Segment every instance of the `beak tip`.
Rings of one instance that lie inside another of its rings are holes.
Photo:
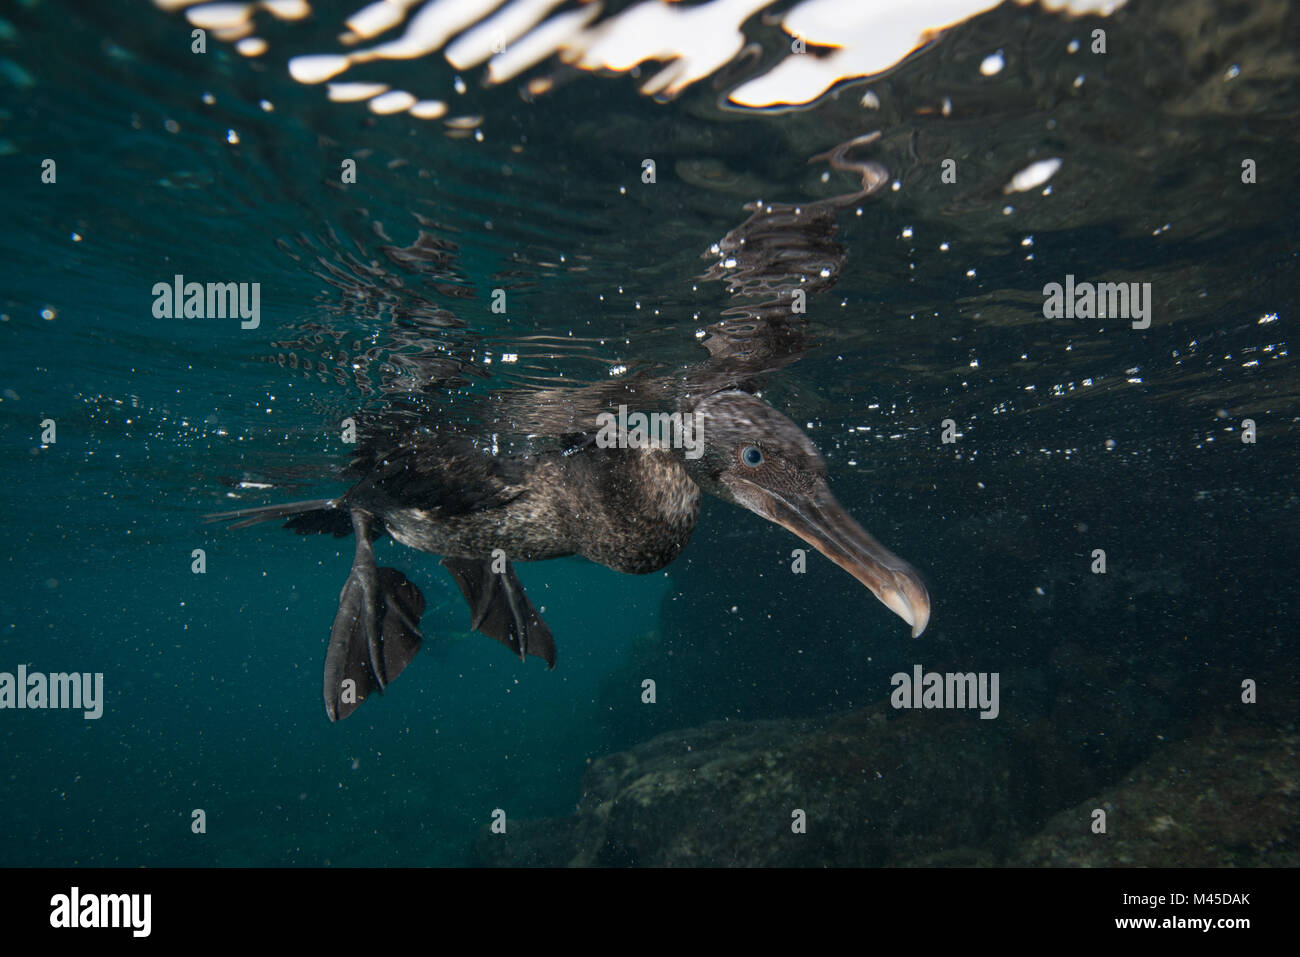
[[[930,620],[931,612],[929,596],[925,587],[916,576],[912,575],[907,578],[906,583],[900,583],[902,595],[910,615],[904,617],[912,626],[911,637],[918,638],[926,629]]]
[[[915,638],[920,636],[926,629],[930,620],[930,605],[928,593],[913,574],[904,575],[896,574],[892,584],[872,588],[879,600],[911,627],[911,636]]]

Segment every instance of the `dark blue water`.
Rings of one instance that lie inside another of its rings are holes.
[[[6,531],[0,671],[102,672],[106,703],[98,721],[74,711],[0,709],[0,863],[11,865],[451,865],[478,861],[491,812],[561,822],[573,814],[592,760],[713,721],[830,721],[883,704],[893,674],[913,667],[1001,674],[1001,713],[917,750],[935,773],[970,753],[1010,783],[993,804],[1018,827],[993,839],[979,828],[870,859],[884,864],[962,846],[1004,861],[1056,813],[1102,793],[1170,745],[1294,730],[1299,384],[1288,343],[1297,313],[1296,14],[1286,3],[1129,4],[1113,16],[1072,19],[1012,4],[975,17],[882,75],[843,82],[806,109],[755,112],[718,104],[748,70],[779,59],[788,40],[758,14],[743,19],[754,53],[663,103],[637,90],[656,70],[613,74],[546,63],[492,88],[437,55],[359,65],[347,76],[442,100],[467,123],[377,113],[290,78],[290,57],[329,50],[357,4],[314,2],[306,20],[256,19],[270,51],[248,58],[215,36],[195,55],[184,16],[144,3],[29,2],[0,9],[0,167],[5,183],[0,255],[0,503]],[[711,359],[705,341],[770,346],[754,383],[822,449],[835,495],[864,526],[924,574],[935,607],[919,639],[850,577],[811,551],[808,575],[791,575],[791,535],[730,504],[709,499],[687,552],[661,573],[627,577],[575,557],[518,567],[562,650],[554,673],[472,632],[463,598],[435,559],[381,540],[379,562],[402,568],[425,593],[424,650],[387,694],[333,725],[321,709],[320,669],[353,541],[204,524],[211,511],[341,494],[339,420],[400,402],[512,449],[533,447],[557,411],[582,406],[583,388],[625,381],[671,382]],[[1149,329],[1122,318],[1046,318],[1043,287],[1067,277],[1151,285]],[[260,320],[155,317],[153,286],[180,274],[191,280],[260,283]],[[747,227],[756,200],[799,208],[796,225],[769,237],[747,284],[728,286],[724,236]],[[811,289],[807,316],[765,340],[781,282]],[[1032,190],[1005,192],[1017,171],[1055,157],[1060,169]],[[888,174],[879,191],[854,199],[868,161]],[[656,837],[609,862],[657,862]],[[858,862],[815,846],[794,863]],[[600,852],[577,837],[551,860]],[[837,166],[826,154],[876,129]],[[658,682],[658,703],[641,703],[644,678]],[[356,160],[357,182],[340,182],[341,160]],[[1097,27],[1107,30],[1107,53],[1089,51]],[[1258,703],[1241,703],[1243,680],[1258,685]],[[1093,574],[1094,549],[1106,550],[1107,575]]]

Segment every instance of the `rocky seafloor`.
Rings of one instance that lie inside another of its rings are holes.
[[[657,866],[1295,866],[1300,863],[1300,736],[1292,730],[1262,727],[1215,730],[1158,748],[1122,780],[1042,821],[1032,811],[1042,805],[1042,779],[1019,766],[1029,744],[1013,726],[972,725],[975,716],[917,712],[898,714],[883,706],[855,711],[823,721],[728,721],[661,735],[631,749],[595,761],[588,770],[576,814],[564,819],[510,820],[505,834],[481,833],[473,851],[475,863],[488,865]],[[1106,833],[1094,833],[1095,810],[1105,810]],[[806,813],[806,833],[794,833],[795,811]]]

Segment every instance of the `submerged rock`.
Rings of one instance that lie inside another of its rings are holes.
[[[506,864],[768,866],[880,866],[965,846],[998,846],[1015,832],[1006,761],[992,759],[1007,746],[1003,732],[986,724],[975,733],[971,715],[927,714],[900,720],[879,709],[851,713],[824,723],[804,721],[715,722],[699,728],[664,734],[632,749],[596,761],[588,771],[576,818],[568,822],[521,822],[510,835],[482,835],[475,849],[481,862]],[[806,818],[806,830],[795,832],[798,811]]]
[[[1142,764],[1117,786],[1056,816],[1007,863],[1019,866],[1155,867],[1300,866],[1300,736],[1254,730],[1203,737],[1169,746]],[[1093,834],[1090,825],[1095,808],[1106,811],[1107,834]]]
[[[1027,742],[1008,724],[971,720],[972,715],[933,712],[898,715],[881,706],[825,721],[718,722],[664,735],[591,764],[575,817],[561,820],[510,822],[508,835],[481,834],[472,853],[479,864],[603,866],[1245,866],[1300,864],[1300,736],[1258,729],[1203,736],[1161,749],[1116,786],[1041,824],[1026,811],[1042,798],[1040,787],[1016,769]],[[1091,833],[1093,808],[1106,809],[1108,834]],[[806,831],[796,832],[797,811],[806,816]]]

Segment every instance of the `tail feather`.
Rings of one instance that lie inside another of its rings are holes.
[[[337,499],[319,499],[262,506],[205,515],[205,522],[229,521],[232,529],[243,528],[264,522],[284,518],[290,518],[289,526],[301,531],[334,531],[335,522],[331,520],[337,507]],[[345,512],[340,515],[346,530],[343,534],[351,533],[351,525]],[[303,521],[309,516],[322,519],[315,522]]]

